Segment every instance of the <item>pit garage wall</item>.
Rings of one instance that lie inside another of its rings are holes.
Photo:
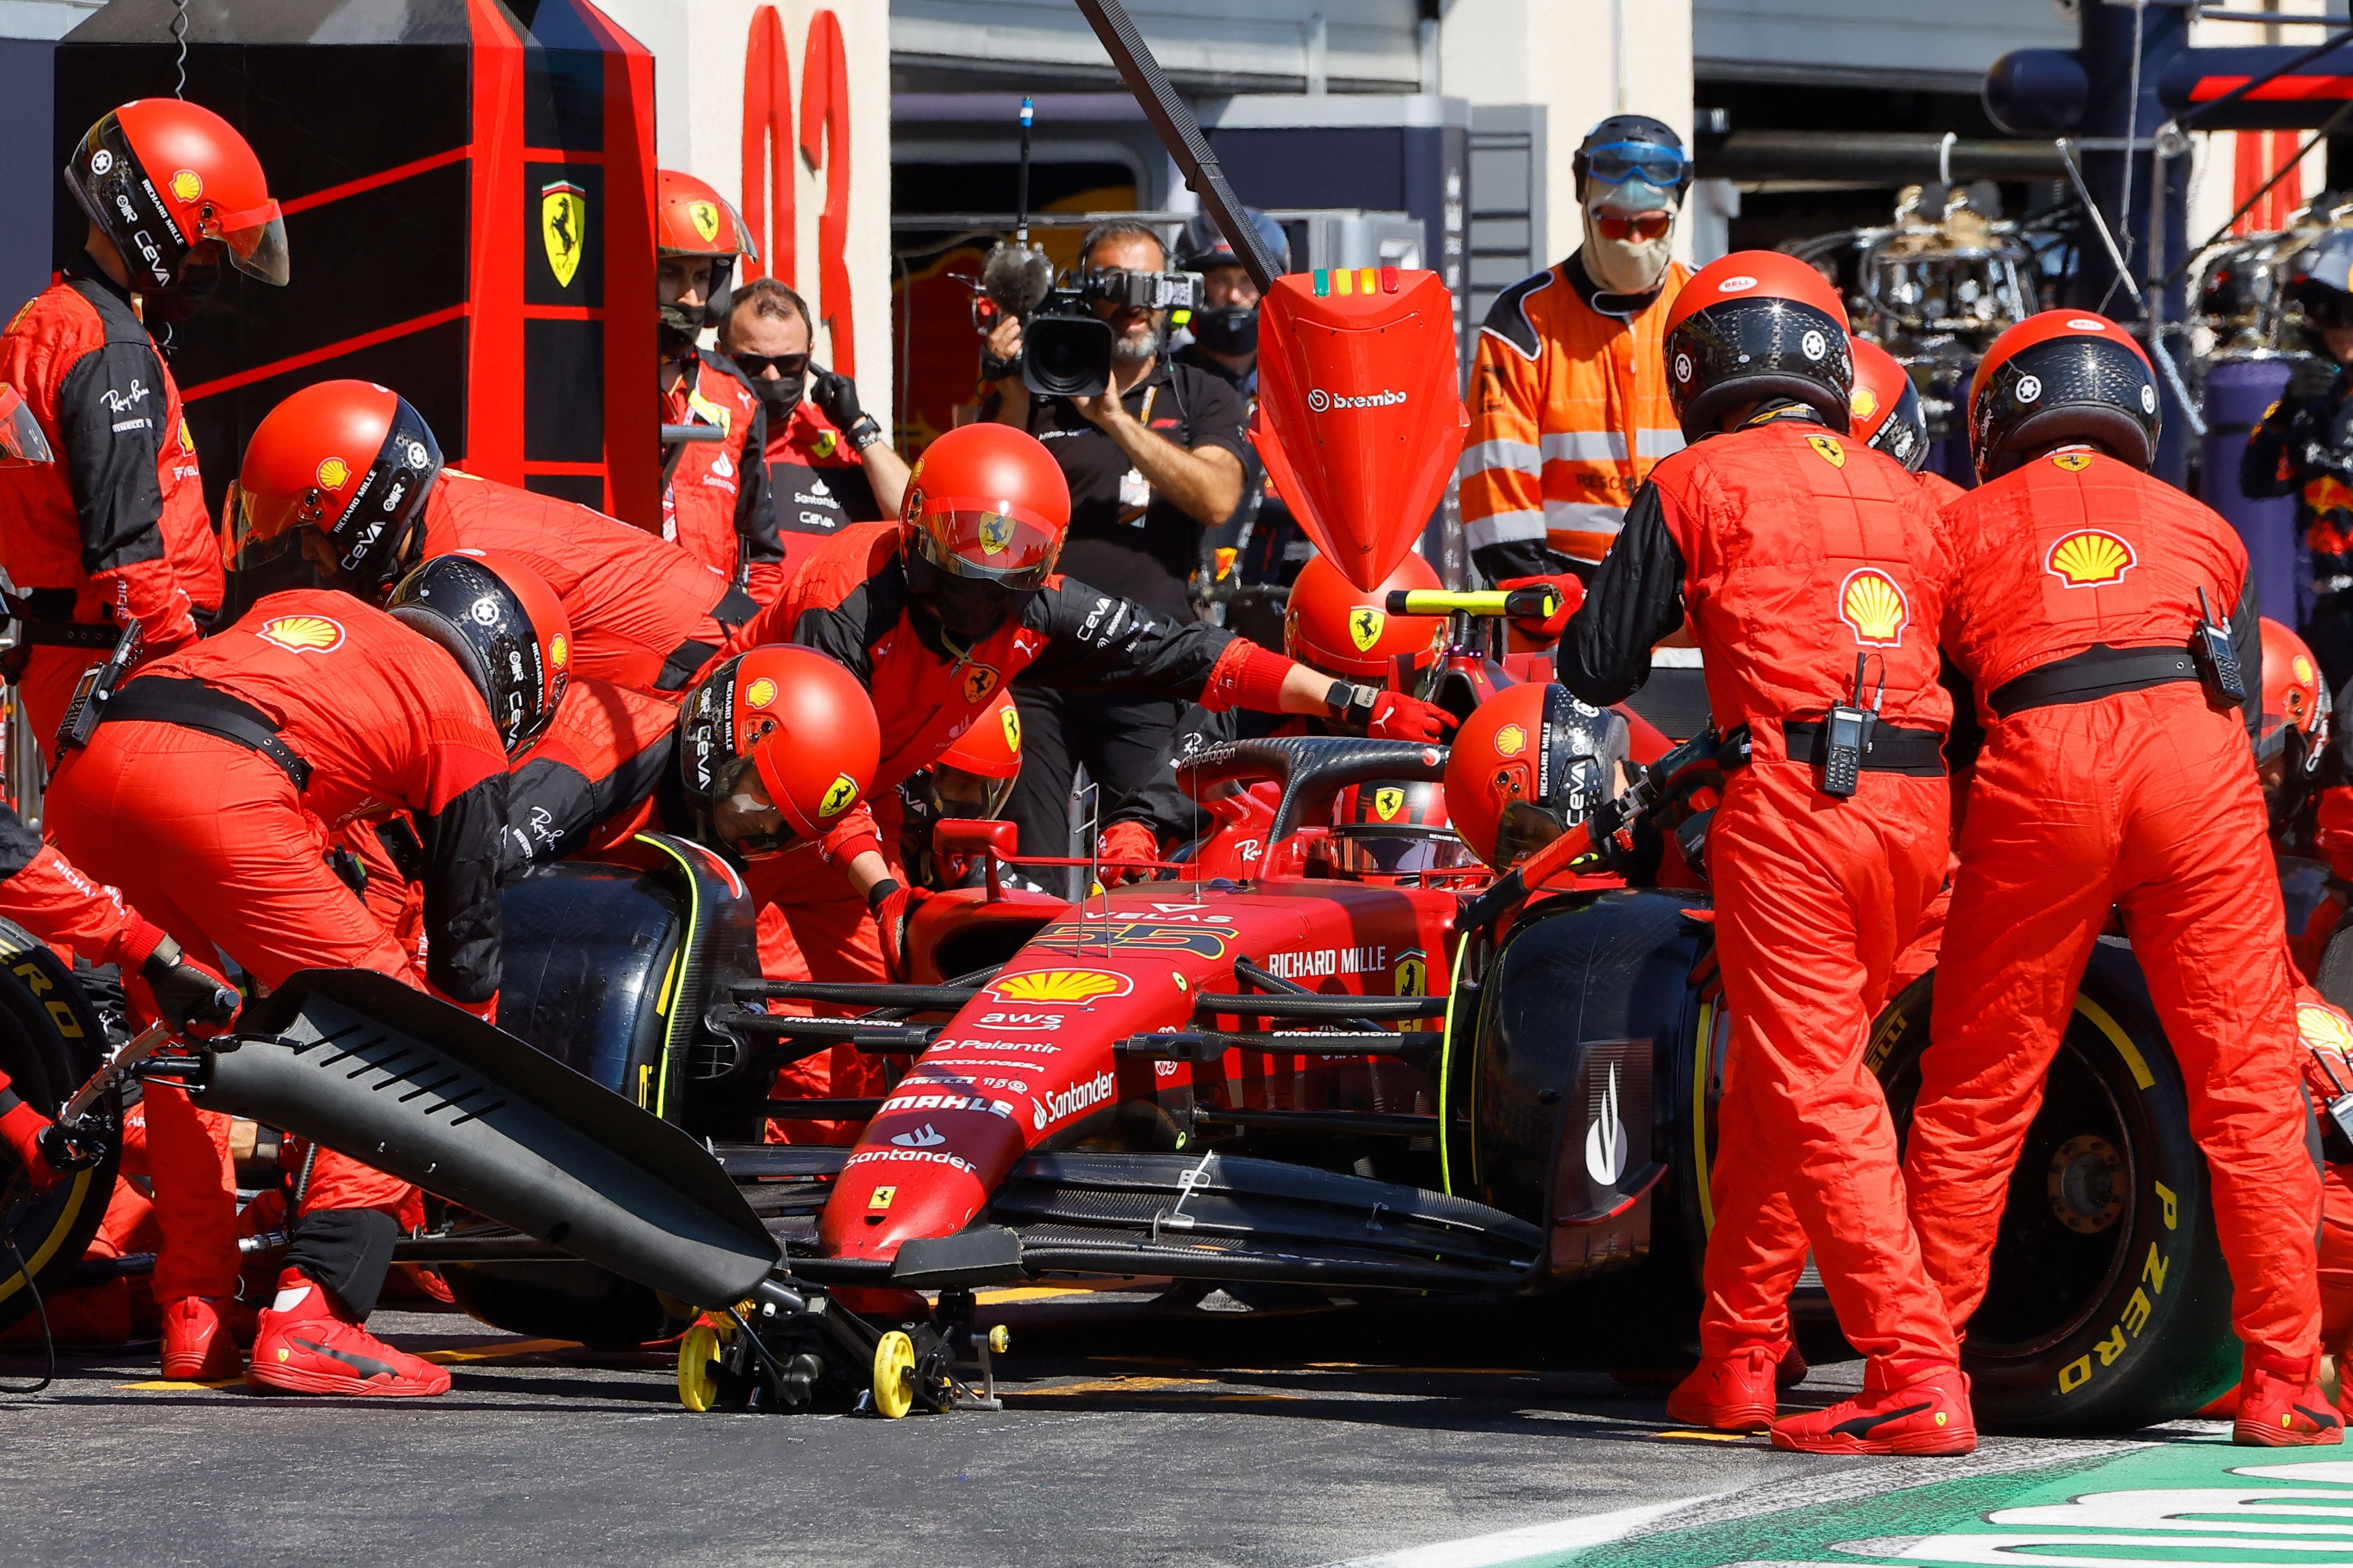
[[[883,0],[774,0],[790,75],[793,147],[781,150],[794,171],[797,268],[782,279],[807,299],[820,323],[816,349],[819,363],[839,366],[840,358],[825,321],[834,311],[820,285],[819,217],[826,205],[827,170],[812,167],[797,150],[797,125],[808,87],[808,42],[813,16],[829,9],[840,26],[849,92],[849,202],[844,256],[854,324],[852,349],[861,403],[871,410],[893,407],[890,261],[891,167],[889,13]],[[691,172],[743,207],[744,108],[749,41],[758,4],[749,0],[609,0],[602,9],[650,50],[655,57],[658,157],[663,167]]]

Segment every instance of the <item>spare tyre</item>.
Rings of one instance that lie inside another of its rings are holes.
[[[48,948],[12,923],[0,919],[0,1067],[16,1094],[46,1114],[54,1112],[103,1063],[110,1044],[96,1011],[66,966]],[[111,1151],[98,1166],[77,1172],[45,1194],[35,1194],[11,1155],[0,1152],[0,1226],[8,1241],[0,1250],[0,1330],[34,1311],[35,1292],[60,1289],[102,1220],[115,1181],[118,1155]]]
[[[2206,1163],[2190,1135],[2182,1075],[2157,1022],[2138,967],[2123,940],[2104,937],[2094,951],[2009,1186],[1986,1298],[1970,1322],[1964,1349],[1978,1423],[1988,1431],[2026,1434],[2118,1433],[2191,1415],[2237,1381],[2240,1349],[2230,1324],[2231,1282],[2216,1237]],[[1898,1131],[1907,1129],[1920,1084],[1919,1061],[1929,1037],[1934,973],[1906,989],[1878,1020],[1868,1059],[1884,1087]]]

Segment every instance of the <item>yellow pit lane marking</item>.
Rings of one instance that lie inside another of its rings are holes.
[[[992,1305],[1092,1295],[1101,1293],[1089,1288],[1027,1287],[976,1293],[975,1300],[978,1305]]]
[[[1654,1439],[1737,1443],[1745,1441],[1749,1435],[1709,1430],[1675,1430],[1657,1432],[1651,1435]]]
[[[215,1390],[241,1385],[245,1380],[241,1374],[234,1378],[205,1382],[165,1380],[160,1379],[116,1385],[120,1391],[191,1392]]]

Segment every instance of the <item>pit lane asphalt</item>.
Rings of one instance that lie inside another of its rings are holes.
[[[2115,1450],[2118,1445],[1994,1438],[1966,1461],[1821,1459],[1683,1432],[1664,1419],[1662,1393],[1556,1364],[1577,1357],[1566,1339],[1540,1345],[1524,1324],[1426,1308],[1250,1313],[1168,1310],[1144,1293],[1013,1293],[984,1298],[983,1318],[1011,1326],[1014,1351],[998,1364],[1006,1410],[904,1418],[691,1415],[679,1409],[668,1355],[602,1353],[505,1335],[457,1314],[385,1310],[371,1325],[396,1344],[450,1365],[454,1390],[441,1399],[396,1404],[255,1398],[237,1389],[154,1384],[153,1353],[68,1355],[48,1394],[0,1399],[0,1563],[16,1563],[484,1564],[502,1568],[570,1563],[868,1564],[1330,1564],[1404,1552],[1416,1568],[1510,1561],[1584,1541],[1574,1527],[1499,1546],[1415,1551],[1504,1531],[1680,1504],[1668,1519],[1820,1510],[1961,1474],[2028,1474]],[[1855,1386],[1858,1363],[1818,1368],[1788,1405],[1824,1405]],[[0,1376],[38,1370],[37,1352],[0,1357]],[[1644,1562],[1638,1539],[1607,1550],[1610,1563]]]

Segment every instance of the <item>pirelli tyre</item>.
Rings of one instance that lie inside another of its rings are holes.
[[[16,1093],[44,1112],[53,1112],[102,1064],[109,1044],[97,1013],[63,963],[47,948],[14,924],[0,920],[0,1066]],[[35,1292],[60,1290],[103,1218],[117,1174],[116,1153],[36,1196],[11,1156],[0,1152],[0,1224],[9,1245],[0,1247],[0,1330],[34,1311]]]
[[[2190,1136],[2181,1075],[2154,1016],[2138,968],[2123,941],[2104,938],[2095,949],[2009,1188],[1986,1299],[1969,1325],[1965,1352],[1978,1421],[1988,1431],[2022,1434],[2120,1433],[2192,1414],[2237,1381],[2240,1350],[2230,1326],[2231,1281],[2218,1246],[2204,1159]],[[1898,1130],[1907,1128],[1919,1086],[1919,1058],[1928,1041],[1934,973],[1905,989],[1877,1023],[1869,1060],[1883,1084]]]

